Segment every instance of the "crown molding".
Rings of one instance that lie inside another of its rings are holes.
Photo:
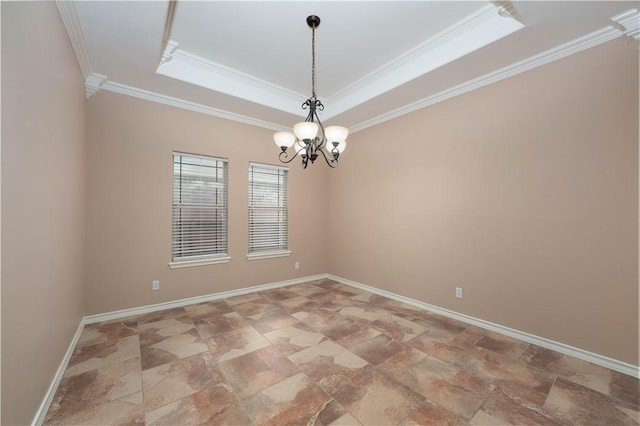
[[[326,118],[330,118],[348,110],[392,89],[434,70],[461,57],[488,45],[523,28],[523,24],[504,11],[504,7],[490,4],[481,9],[435,35],[429,39],[399,56],[329,97],[326,102],[331,105],[331,111]]]
[[[350,127],[350,133],[354,133],[451,98],[505,79],[622,36],[640,39],[640,16],[636,8],[611,17],[612,25],[593,32],[531,57],[398,108]],[[102,90],[113,92],[175,107],[276,131],[289,131],[289,127],[224,110],[110,81],[104,75],[92,72],[87,48],[73,2],[67,1],[56,2],[85,80],[85,89],[87,98]],[[163,44],[159,69],[166,70],[170,64],[205,67],[223,80],[230,80],[249,92],[260,92],[260,96],[267,96],[269,101],[252,101],[278,108],[273,102],[275,91],[285,92],[286,102],[280,97],[279,104],[287,103],[280,109],[298,115],[300,110],[291,106],[298,106],[304,96],[276,85],[204,59],[180,50],[177,42],[167,39]],[[431,50],[430,54],[434,54],[433,49],[445,41],[456,37],[456,33],[493,22],[497,14],[503,21],[510,21],[504,18],[506,1],[492,4],[389,63],[357,82],[363,85],[370,79],[375,84],[376,78],[375,74],[387,68],[402,67],[411,61],[410,57]],[[339,103],[341,99],[334,99],[332,95],[332,114],[322,117],[326,120],[336,115],[333,102]],[[227,90],[213,89],[236,96]],[[352,84],[351,89],[358,89]]]
[[[87,100],[93,95],[101,90],[103,86],[107,79],[107,76],[101,74],[93,73],[86,77],[85,84],[85,91]]]
[[[162,60],[156,71],[156,73],[243,99],[294,114],[300,114],[299,105],[306,99],[305,95],[293,91],[248,74],[198,56],[179,48],[179,42],[172,40],[167,40],[162,55]]]
[[[480,88],[533,69],[617,38],[623,35],[622,31],[612,26],[608,26],[546,51],[479,77],[468,81],[417,101],[393,110],[350,127],[351,134],[359,131],[443,101]]]
[[[167,40],[163,42],[163,48],[162,52],[159,66],[163,65],[163,64],[167,63],[173,59],[173,55],[178,48],[180,43],[171,40]]]
[[[212,107],[177,98],[110,81],[105,81],[101,86],[102,90],[129,96],[166,105],[205,114],[246,124],[276,131],[280,131],[289,130],[289,128],[281,125]]]
[[[611,17],[611,20],[622,27],[621,30],[626,36],[634,38],[637,40],[640,40],[640,15],[638,9],[631,9],[615,16]]]
[[[84,78],[87,79],[92,73],[90,57],[86,44],[83,33],[73,1],[56,1],[56,5],[60,14],[67,33],[70,40],[82,73]]]

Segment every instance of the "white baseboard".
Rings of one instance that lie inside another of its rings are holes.
[[[80,323],[72,340],[60,364],[46,393],[44,398],[37,411],[32,422],[32,425],[41,425],[44,421],[48,410],[60,382],[62,378],[83,330],[85,324],[83,318]]]
[[[577,358],[633,377],[640,378],[640,367],[621,361],[545,338],[473,317],[393,293],[333,275],[326,273],[326,278],[401,302],[472,325],[505,335]]]
[[[326,278],[326,274],[318,274],[320,275],[309,276],[267,284],[254,286],[240,289],[204,295],[151,305],[86,316],[84,319],[85,324],[89,324],[132,316],[190,305],[228,298],[241,295],[273,289],[286,286],[308,282]]]

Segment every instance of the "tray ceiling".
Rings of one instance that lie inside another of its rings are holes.
[[[494,82],[618,37],[629,36],[638,39],[638,2],[488,2],[484,1],[460,2],[413,1],[339,2],[335,1],[245,2],[138,2],[99,1],[95,2],[57,2],[86,81],[87,96],[101,90],[108,90],[273,129],[287,128],[303,116],[300,106],[311,93],[311,31],[304,20],[311,14],[319,15],[323,22],[316,31],[316,92],[326,107],[322,117],[326,125],[333,121],[351,128],[352,132]]]

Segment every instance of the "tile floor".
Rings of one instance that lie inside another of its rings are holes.
[[[323,280],[86,326],[45,419],[45,424],[144,424],[151,425],[214,424],[329,425],[522,424],[639,425],[639,380],[611,370],[327,280]]]

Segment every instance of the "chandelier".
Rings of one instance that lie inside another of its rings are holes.
[[[275,132],[274,137],[275,144],[282,149],[278,157],[282,163],[289,163],[299,155],[302,159],[302,165],[305,170],[309,162],[314,163],[320,153],[330,167],[335,168],[338,164],[338,158],[346,147],[346,139],[349,132],[346,127],[334,126],[324,127],[318,116],[317,111],[324,111],[324,104],[317,98],[315,90],[315,30],[320,24],[320,17],[312,15],[307,17],[306,21],[312,32],[312,71],[311,75],[312,85],[312,95],[301,106],[303,110],[309,110],[305,120],[294,125],[293,132]],[[294,152],[292,157],[288,151],[293,146]]]

